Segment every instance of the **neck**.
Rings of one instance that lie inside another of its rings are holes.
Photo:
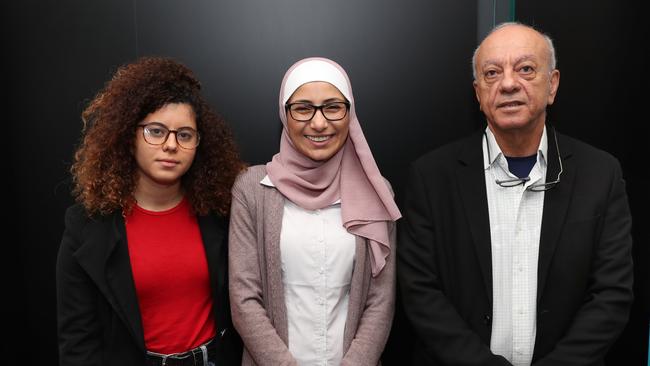
[[[149,181],[150,182],[144,182],[145,179],[141,178],[134,194],[138,206],[147,210],[154,211],[163,211],[174,207],[180,203],[183,198],[183,192],[179,182],[169,185],[160,184]]]
[[[521,129],[503,130],[495,128],[490,124],[489,127],[495,137],[496,141],[504,155],[508,157],[524,157],[533,155],[537,153],[543,132],[544,127],[544,123],[540,123],[529,129]]]

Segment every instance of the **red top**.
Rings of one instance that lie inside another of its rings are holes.
[[[126,229],[130,259],[143,326],[146,350],[166,354],[184,352],[206,342],[216,334],[216,327],[213,315],[213,307],[207,260],[196,216],[191,214],[188,200],[184,199],[175,207],[165,211],[156,212],[146,210],[136,205],[131,214],[126,219]]]

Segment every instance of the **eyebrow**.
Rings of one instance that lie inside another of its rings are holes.
[[[527,54],[519,57],[514,61],[514,65],[516,65],[524,61],[529,61],[527,60],[536,61],[536,59],[535,55],[531,54]],[[482,63],[482,67],[485,67],[489,65],[495,65],[499,66],[502,64],[501,61],[493,59],[488,59]]]
[[[329,98],[323,101],[323,104],[325,104],[333,102],[345,102],[345,100],[337,97],[333,98]],[[306,99],[299,99],[301,100],[296,100],[288,102],[289,103],[308,103],[313,104],[313,101]]]
[[[158,124],[164,127],[169,130],[170,128],[168,125],[162,122],[158,121],[151,121],[141,125],[142,126],[146,124],[154,124],[152,123]],[[188,125],[183,126],[179,127],[176,129],[189,128],[196,130],[196,128]]]

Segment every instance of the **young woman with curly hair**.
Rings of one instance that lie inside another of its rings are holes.
[[[65,228],[57,261],[57,286],[60,365],[187,365],[238,364],[241,351],[239,339],[231,326],[227,278],[227,216],[230,205],[230,189],[238,173],[244,168],[227,124],[207,105],[200,92],[200,83],[187,67],[167,58],[143,58],[119,68],[82,114],[84,125],[82,142],[76,152],[71,170],[77,203],[68,209],[65,216]]]

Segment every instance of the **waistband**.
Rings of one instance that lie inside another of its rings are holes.
[[[185,352],[169,354],[164,354],[148,351],[147,352],[147,366],[208,366],[209,361],[215,361],[217,340],[216,337],[203,344],[195,348]]]

